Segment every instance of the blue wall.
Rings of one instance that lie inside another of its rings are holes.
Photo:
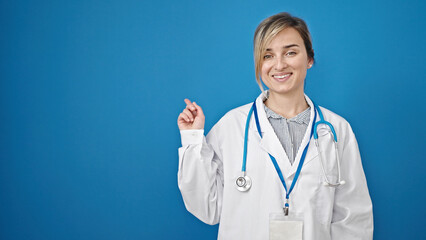
[[[374,208],[375,224],[375,239],[419,239],[426,234],[423,221],[426,214],[424,186],[426,168],[424,149],[426,131],[423,123],[426,116],[425,99],[426,1],[360,1],[250,1],[246,0],[208,1],[176,1],[168,0],[146,1],[2,1],[0,5],[0,120],[0,239],[216,239],[217,227],[205,225],[186,211],[177,186],[177,151],[180,141],[176,120],[179,112],[183,109],[185,97],[195,100],[205,109],[207,130],[228,110],[251,101],[260,93],[254,79],[252,51],[252,36],[258,23],[267,16],[283,11],[288,11],[306,20],[311,29],[317,63],[308,73],[306,91],[313,100],[343,116],[351,123],[358,139]]]

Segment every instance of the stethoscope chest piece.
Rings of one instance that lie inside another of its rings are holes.
[[[241,176],[237,178],[236,181],[237,190],[241,191],[242,192],[248,191],[251,188],[252,182],[251,178],[247,176]]]

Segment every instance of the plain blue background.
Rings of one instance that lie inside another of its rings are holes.
[[[146,1],[1,1],[0,5],[1,50],[0,55],[0,239],[216,239],[218,227],[205,225],[186,211],[177,184],[177,151],[180,141],[176,120],[186,97],[197,101],[205,110],[207,131],[228,110],[253,100],[260,92],[255,82],[252,52],[252,37],[257,24],[266,17],[282,11],[287,11],[306,20],[311,30],[317,63],[308,71],[306,93],[318,103],[338,113],[351,123],[358,140],[374,208],[375,226],[375,239],[424,239],[425,193],[425,105],[426,1],[317,1],[253,1],[243,0],[211,1],[176,1],[168,0]]]

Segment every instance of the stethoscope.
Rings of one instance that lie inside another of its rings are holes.
[[[337,187],[346,183],[341,178],[340,161],[337,146],[337,136],[333,126],[330,122],[324,120],[324,118],[321,109],[314,104],[314,124],[311,129],[311,138],[313,134],[316,147],[318,150],[318,154],[321,165],[322,171],[325,177],[325,182],[324,180],[323,185],[331,187]],[[317,128],[321,124],[328,126],[327,130],[333,137],[333,142],[335,150],[335,154],[337,163],[338,178],[335,183],[330,182],[326,174],[320,150],[320,146],[318,140]],[[262,138],[261,130],[256,107],[256,100],[255,100],[248,114],[246,122],[244,140],[244,147],[242,167],[242,174],[236,180],[236,186],[239,191],[244,192],[248,191],[252,185],[252,181],[250,177],[246,175],[247,154],[247,150],[248,134],[251,116],[254,111],[255,120],[258,131]],[[286,201],[287,214],[288,212],[288,198],[300,173],[304,160],[309,143],[305,147],[305,148],[298,166],[296,173],[289,191],[287,191],[287,187],[281,172],[275,159],[270,153],[269,155],[272,161],[283,184],[286,191]],[[320,121],[316,122],[317,111],[320,117]]]

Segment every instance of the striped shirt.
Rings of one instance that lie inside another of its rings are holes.
[[[310,120],[310,107],[303,111],[293,118],[287,119],[273,111],[264,104],[264,108],[269,121],[273,128],[286,153],[288,157],[291,164],[293,164],[298,150],[300,146],[304,136]]]

